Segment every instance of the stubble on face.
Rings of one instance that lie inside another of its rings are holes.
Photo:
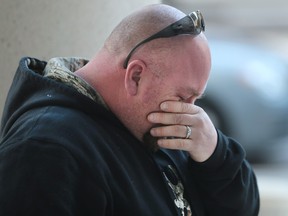
[[[151,73],[153,73],[153,79],[151,79],[149,90],[145,96],[144,98],[144,102],[148,103],[154,107],[152,110],[155,112],[159,111],[159,100],[155,100],[159,98],[159,96],[163,90],[163,88],[162,88],[165,76],[164,77],[165,73],[163,73],[164,69],[162,68],[165,68],[159,59],[157,62],[153,64],[153,71],[151,68]],[[144,144],[146,149],[154,154],[157,150],[158,152],[159,147],[157,143],[159,137],[153,137],[150,133],[151,127],[149,130],[145,132],[142,138],[142,140]],[[155,125],[152,127],[158,127],[161,125]],[[141,106],[143,106],[143,103],[141,103]],[[150,100],[153,98],[154,100]]]

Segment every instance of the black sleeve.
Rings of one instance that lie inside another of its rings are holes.
[[[98,215],[104,215],[105,207],[105,195],[99,191],[96,198],[89,197],[89,194],[96,193],[96,188],[89,188],[91,181],[83,177],[83,171],[79,166],[77,159],[66,149],[60,145],[28,140],[30,141],[19,141],[15,144],[11,143],[6,147],[0,146],[0,215],[19,216],[41,216],[70,216],[81,215],[81,208],[86,215],[92,212],[92,208],[100,214]],[[86,180],[79,180],[82,178]]]
[[[196,180],[202,198],[204,202],[206,213],[210,216],[257,216],[259,211],[259,193],[255,175],[249,163],[245,159],[245,153],[242,147],[237,142],[232,139],[227,137],[218,130],[218,142],[217,147],[214,153],[207,161],[200,163],[190,160],[190,163],[194,178]]]

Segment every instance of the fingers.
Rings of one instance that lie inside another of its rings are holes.
[[[161,110],[165,112],[182,113],[197,114],[201,109],[201,108],[193,104],[181,102],[182,101],[164,101],[160,106]]]
[[[186,151],[191,151],[191,140],[187,139],[159,139],[158,141],[158,145],[163,148],[178,150],[180,149]]]
[[[186,137],[187,135],[187,126],[177,125],[172,125],[168,126],[158,127],[152,128],[150,132],[152,136],[157,137],[164,137],[169,138],[173,137],[174,139],[177,138],[181,139],[185,138],[188,139],[190,138],[191,134],[189,134],[188,133],[189,137]],[[189,129],[191,130],[190,126]]]
[[[148,115],[148,120],[153,123],[157,123],[167,125],[177,125],[175,124],[184,125],[190,125],[190,124],[193,120],[193,116],[191,116],[191,114],[170,113],[152,113]]]
[[[163,125],[159,127],[152,128],[150,132],[152,136],[158,138],[157,142],[160,147],[170,149],[176,149],[188,151],[192,159],[200,162],[204,161],[210,157],[214,151],[216,147],[217,143],[217,133],[215,128],[212,122],[206,113],[203,109],[193,104],[176,101],[165,101],[160,105],[161,109],[161,112],[152,113],[148,115],[148,120],[156,125]],[[193,131],[190,134],[190,128]]]
[[[196,118],[197,118],[202,115],[197,115],[202,112],[203,112],[202,108],[192,104],[176,101],[165,101],[160,105],[160,109],[164,112],[152,113],[148,115],[148,120],[152,123],[157,123],[167,125],[173,125],[177,124],[184,125],[191,125],[191,122],[195,122]]]

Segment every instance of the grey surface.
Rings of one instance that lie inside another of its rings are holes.
[[[1,69],[0,74],[0,118],[2,115],[2,111],[7,92],[16,69],[20,58],[24,56],[36,57],[45,60],[49,59],[56,56],[79,56],[89,58],[98,50],[106,37],[117,23],[125,16],[134,10],[144,5],[152,3],[159,3],[159,0],[126,0],[122,1],[114,0],[99,1],[91,0],[84,0],[80,2],[76,0],[63,0],[59,1],[55,0],[50,1],[38,0],[0,0],[0,65]]]

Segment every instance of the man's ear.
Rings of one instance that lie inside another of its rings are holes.
[[[140,60],[134,60],[130,62],[126,70],[125,79],[125,88],[128,94],[132,96],[136,95],[137,93],[140,81],[143,74],[143,71],[146,70],[146,66],[144,62]]]

